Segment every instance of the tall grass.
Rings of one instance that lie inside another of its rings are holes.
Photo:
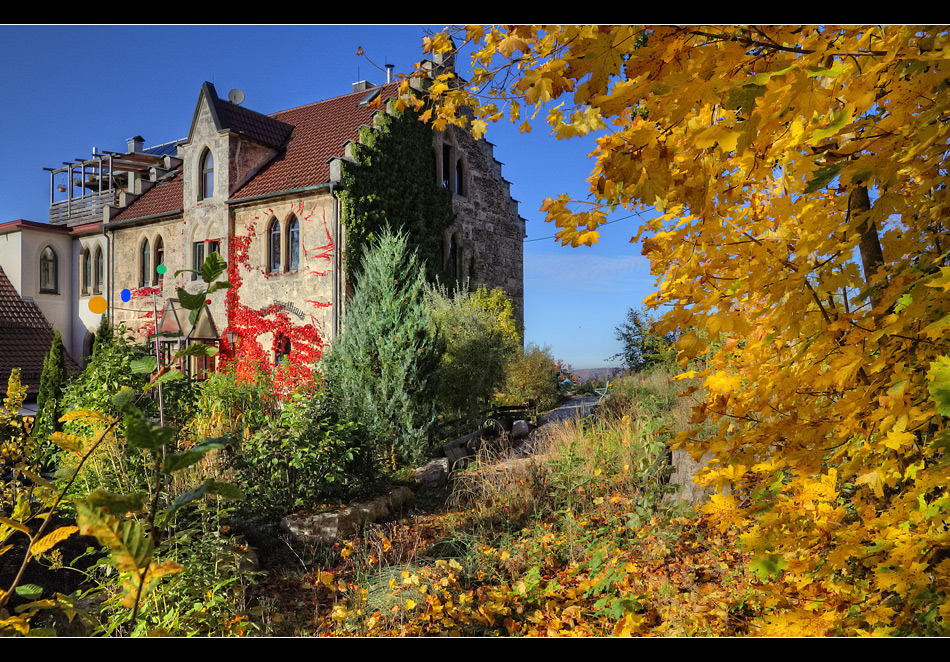
[[[598,510],[601,516],[614,517],[625,516],[635,522],[646,521],[661,508],[664,495],[672,490],[668,485],[669,468],[667,443],[688,418],[693,399],[679,397],[683,385],[672,380],[670,371],[657,370],[623,378],[611,387],[611,392],[590,416],[561,423],[547,430],[536,447],[537,451],[531,458],[515,459],[503,453],[482,451],[471,468],[456,477],[450,503],[457,510],[466,510],[469,530],[478,530],[487,535],[509,532],[558,513],[573,517],[588,510]]]

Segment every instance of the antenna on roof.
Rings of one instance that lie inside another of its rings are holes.
[[[228,99],[232,104],[239,105],[244,102],[245,96],[242,90],[236,88],[231,90],[228,94]]]

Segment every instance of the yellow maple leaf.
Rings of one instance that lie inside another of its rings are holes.
[[[704,383],[705,387],[711,390],[723,393],[728,393],[735,390],[741,386],[742,382],[737,376],[727,374],[722,371],[718,371],[707,378]]]

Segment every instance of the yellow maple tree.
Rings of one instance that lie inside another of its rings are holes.
[[[703,475],[710,485],[731,485],[732,497],[714,499],[708,511],[726,525],[736,524],[775,592],[774,610],[762,632],[788,634],[947,634],[950,622],[949,419],[950,413],[950,239],[946,157],[950,125],[950,33],[947,26],[521,26],[452,28],[426,39],[429,52],[472,49],[472,70],[465,81],[447,71],[413,103],[426,106],[437,129],[452,123],[482,134],[487,124],[505,117],[527,130],[540,116],[560,139],[595,134],[597,144],[587,200],[554,194],[542,206],[563,245],[592,244],[610,211],[645,206],[659,211],[635,235],[659,280],[659,289],[645,303],[666,309],[657,331],[687,330],[678,343],[682,363],[704,356],[705,401],[695,410],[694,427],[675,442],[699,457],[709,450],[715,456]]]

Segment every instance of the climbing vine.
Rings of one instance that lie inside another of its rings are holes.
[[[365,127],[361,130],[360,141],[354,148],[353,161],[344,165],[340,192],[346,236],[345,271],[348,283],[355,284],[358,270],[368,246],[378,239],[387,225],[395,231],[403,230],[425,264],[426,279],[450,282],[442,267],[443,234],[454,222],[451,193],[436,182],[432,131],[430,127],[419,121],[415,112],[408,110],[400,114],[378,114],[374,128]]]
[[[308,323],[294,324],[286,310],[276,303],[260,308],[253,308],[242,302],[241,291],[244,281],[243,272],[256,272],[255,277],[272,277],[265,269],[250,264],[249,249],[252,241],[257,235],[257,223],[262,217],[257,215],[242,235],[236,234],[229,240],[228,278],[234,287],[228,290],[225,302],[229,328],[237,332],[241,340],[237,347],[227,346],[227,340],[223,339],[227,352],[221,368],[232,370],[239,381],[254,381],[261,372],[271,377],[275,394],[289,394],[298,387],[313,382],[313,368],[322,355],[325,343],[315,318],[310,314]],[[335,247],[324,220],[327,244],[316,247],[311,255],[302,243],[301,249],[307,263],[322,260],[332,260]],[[312,212],[304,214],[302,201],[292,211],[302,223],[316,222],[312,217]],[[285,359],[277,366],[272,359],[273,354],[280,350],[279,342],[285,342],[288,349]],[[266,349],[260,338],[269,333],[272,345]],[[306,301],[319,308],[331,305],[323,302]],[[326,271],[310,270],[309,275],[322,276]],[[267,209],[267,219],[274,211]]]

